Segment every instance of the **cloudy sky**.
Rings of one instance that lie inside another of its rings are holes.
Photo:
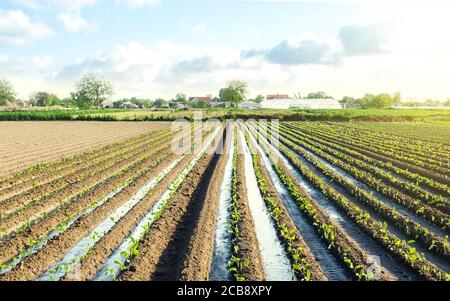
[[[49,90],[63,97],[69,95],[75,81],[88,71],[97,72],[114,83],[116,93],[115,98],[136,96],[154,98],[159,96],[171,97],[177,92],[195,95],[216,94],[228,79],[240,79],[248,81],[251,97],[258,94],[299,92],[303,95],[320,89],[338,98],[346,95],[359,96],[366,92],[375,93],[400,91],[406,100],[414,100],[427,98],[450,99],[450,0],[216,0],[0,0],[0,77],[11,81],[22,99],[37,90]]]

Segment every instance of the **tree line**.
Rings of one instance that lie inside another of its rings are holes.
[[[44,107],[60,106],[64,107],[86,109],[103,107],[104,102],[110,100],[114,94],[114,89],[112,83],[95,73],[87,73],[78,81],[74,85],[74,91],[70,93],[70,97],[61,99],[56,95],[52,93],[44,91],[39,91],[31,94],[27,102],[27,106]],[[345,96],[339,101],[343,108],[389,108],[397,106],[416,107],[436,107],[445,106],[450,107],[450,98],[444,103],[428,99],[424,102],[402,102],[400,92],[392,94],[385,93],[375,94],[366,94],[360,98]],[[174,98],[167,100],[163,98],[150,99],[134,97],[121,99],[110,102],[110,107],[117,108],[123,108],[132,105],[132,107],[148,109],[151,108],[179,108],[185,106],[196,108],[206,108],[211,104],[203,99],[196,99],[189,101],[188,97],[182,93],[177,93]],[[248,91],[248,87],[246,81],[236,80],[230,80],[224,88],[220,89],[218,97],[212,97],[209,95],[211,101],[216,103],[220,102],[229,104],[230,107],[238,107],[239,103],[248,100],[258,103],[262,102],[266,98],[261,94],[252,99],[247,99]],[[17,98],[12,84],[6,80],[0,80],[0,106],[4,106],[11,105],[24,106],[25,104]],[[300,93],[294,93],[294,98],[301,99],[332,99],[333,97],[322,91],[307,94],[307,97],[302,97]]]

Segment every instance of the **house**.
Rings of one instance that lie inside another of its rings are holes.
[[[187,105],[183,104],[177,104],[176,109],[179,110],[186,111],[190,109],[191,108]]]
[[[191,102],[197,100],[201,101],[205,101],[209,104],[211,102],[211,98],[210,96],[206,96],[204,97],[189,97],[189,101]]]
[[[275,94],[273,95],[267,95],[266,100],[279,99],[289,99],[289,95],[285,94]]]
[[[342,108],[340,104],[337,100],[333,99],[270,99],[264,101],[260,103],[262,109],[340,109]]]
[[[260,108],[260,104],[253,101],[244,101],[238,105],[239,108],[244,109],[258,109]]]
[[[103,109],[104,108],[114,108],[114,104],[110,101],[107,100],[103,101],[101,105]]]

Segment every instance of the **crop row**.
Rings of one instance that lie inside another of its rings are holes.
[[[191,160],[178,176],[172,184],[168,187],[155,204],[139,222],[135,228],[127,238],[113,253],[108,259],[101,269],[97,273],[94,280],[105,280],[109,281],[114,280],[123,272],[127,265],[134,256],[139,254],[138,249],[139,244],[147,235],[152,230],[152,226],[160,217],[163,212],[173,200],[181,185],[186,178],[200,160],[205,154],[207,149],[220,131],[218,127],[210,136],[208,140],[200,150]],[[181,160],[180,158],[176,160]]]
[[[284,146],[280,145],[280,153],[288,159],[289,163],[330,200],[334,202],[339,208],[365,232],[376,241],[377,241],[389,252],[396,257],[400,259],[423,277],[430,280],[446,280],[450,279],[448,274],[444,272],[428,261],[423,255],[418,253],[415,248],[409,246],[407,242],[401,240],[397,237],[387,230],[387,225],[384,223],[380,223],[371,217],[369,213],[361,209],[352,203],[345,197],[328,184],[321,178],[315,174],[305,165],[297,157],[294,153]],[[273,141],[271,137],[265,136],[268,141]],[[280,172],[280,177],[284,176]],[[285,180],[288,185],[289,181]],[[292,182],[289,184],[292,186]]]
[[[390,184],[405,189],[397,178],[388,175],[377,169],[373,169],[379,172],[372,174],[367,172],[368,167],[364,162],[353,159],[343,154],[325,147],[319,144],[312,142],[307,143],[302,140],[296,138],[295,132],[287,131],[282,130],[282,136],[293,143],[306,149],[337,167],[343,170],[355,178],[399,204],[405,207],[412,212],[435,224],[448,232],[450,229],[450,220],[446,213],[450,212],[450,208],[448,202],[444,201],[442,197],[432,199],[427,202],[431,205],[441,209],[443,212],[437,210],[423,203],[417,199],[413,199],[392,187],[383,183],[380,179],[384,180]],[[400,184],[395,185],[396,182]]]
[[[393,137],[388,134],[379,135],[378,133],[356,129],[350,126],[343,125],[336,123],[330,123],[324,124],[320,123],[313,127],[308,125],[307,124],[306,128],[317,130],[334,134],[341,134],[355,141],[371,148],[379,148],[400,153],[409,156],[417,156],[420,160],[441,166],[448,165],[448,161],[450,153],[445,150],[445,146],[439,144],[435,145],[424,143],[419,140],[406,139],[402,139],[398,137]]]
[[[84,191],[85,196],[89,191],[94,195],[99,195],[91,203],[87,203],[88,199],[85,202],[84,208],[77,212],[71,212],[67,213],[66,218],[45,234],[35,239],[29,239],[27,246],[20,251],[19,254],[3,266],[3,273],[8,271],[24,258],[36,253],[51,240],[67,231],[81,219],[88,216],[105,203],[110,201],[121,192],[127,190],[129,188],[141,178],[146,178],[144,177],[155,172],[152,170],[159,166],[170,157],[173,156],[166,144],[162,143],[165,147],[159,150],[152,150],[153,155],[144,161],[140,160],[136,161],[131,165],[126,168],[115,173],[106,181],[98,184],[88,191]],[[106,191],[104,195],[93,193],[101,187],[101,190]],[[160,181],[164,177],[155,175],[156,181]],[[179,162],[178,158],[175,162]],[[104,187],[109,189],[102,189]]]
[[[448,174],[449,169],[435,164],[426,163],[416,157],[401,153],[397,152],[384,148],[379,147],[375,147],[372,145],[367,145],[361,140],[357,140],[342,133],[338,132],[336,133],[332,133],[328,131],[317,129],[303,129],[304,125],[299,125],[303,132],[304,131],[310,132],[311,131],[318,136],[323,137],[354,146],[356,146],[367,151],[374,151],[387,157],[411,164],[417,167],[428,170],[440,173],[441,174]]]
[[[381,134],[387,134],[398,139],[405,139],[414,143],[425,144],[430,144],[438,147],[444,146],[442,149],[450,150],[450,144],[448,140],[448,136],[449,124],[447,123],[412,122],[391,123],[393,122],[383,123],[384,122],[376,123],[371,123],[361,122],[359,123],[353,123],[349,126],[356,128]]]
[[[426,228],[408,218],[394,209],[388,206],[362,189],[358,187],[343,177],[333,171],[320,162],[293,143],[281,138],[280,140],[287,146],[289,147],[312,164],[329,179],[334,183],[336,183],[348,193],[355,197],[355,199],[367,205],[376,211],[379,215],[388,220],[414,239],[418,240],[425,244],[432,251],[447,258],[449,257],[449,246],[448,242]],[[444,227],[449,226],[449,221],[447,217],[442,217],[444,223]],[[336,159],[328,158],[332,164],[340,167]]]
[[[45,184],[33,188],[25,192],[13,196],[8,199],[1,201],[2,207],[0,211],[0,220],[4,219],[10,215],[17,214],[24,210],[42,202],[57,194],[68,190],[74,185],[79,183],[84,180],[91,178],[113,166],[117,166],[123,162],[132,158],[138,158],[154,147],[160,144],[161,141],[165,142],[169,140],[171,136],[169,133],[164,136],[158,137],[141,146],[131,149],[122,150],[115,153],[111,153],[106,157],[98,158],[86,164],[87,166],[82,167],[71,174]]]
[[[408,155],[416,156],[425,162],[434,163],[441,166],[445,166],[450,158],[450,154],[445,150],[445,146],[441,145],[432,145],[420,142],[420,140],[404,139],[397,137],[393,137],[387,134],[380,135],[376,133],[353,128],[348,126],[342,126],[339,124],[328,124],[323,128],[334,133],[341,133],[365,145],[383,148]]]
[[[153,163],[137,174],[115,185],[112,191],[98,200],[94,202],[84,209],[75,215],[69,214],[67,215],[65,220],[61,221],[56,227],[48,232],[48,233],[37,239],[30,239],[27,244],[27,247],[21,250],[18,255],[8,262],[0,266],[0,274],[8,272],[20,263],[23,259],[40,251],[50,240],[54,239],[64,233],[73,225],[82,218],[93,212],[94,210],[103,205],[134,182],[138,178],[142,176],[150,170],[154,168],[164,161],[170,154],[166,153],[162,157],[152,160]],[[132,166],[130,166],[111,176],[114,178],[119,178],[132,168]]]
[[[437,153],[437,154],[450,155],[450,145],[438,141],[440,140],[434,139],[430,142],[426,139],[433,138],[433,134],[439,134],[439,129],[438,124],[433,124],[433,131],[425,134],[423,130],[426,125],[422,123],[406,124],[400,124],[404,126],[408,126],[409,130],[408,136],[399,135],[396,131],[398,124],[390,124],[388,133],[373,129],[374,128],[368,128],[366,123],[363,127],[361,123],[354,124],[333,124],[337,126],[357,130],[363,137],[367,135],[372,138],[379,139],[388,140],[388,142],[398,147],[404,146],[405,149],[409,149],[417,151],[429,151]],[[442,129],[441,133],[445,135],[446,129]],[[375,126],[379,127],[380,123]]]
[[[388,195],[390,197],[398,194],[397,190],[390,190],[391,187],[383,185],[380,180],[396,188],[409,195],[417,198],[417,200],[411,200],[406,196],[398,196],[402,198],[406,198],[406,200],[401,200],[404,205],[412,202],[417,203],[421,201],[429,205],[437,208],[446,213],[450,213],[450,208],[447,201],[440,195],[432,193],[423,189],[418,185],[416,183],[404,180],[401,180],[385,170],[369,164],[364,161],[332,148],[322,141],[319,144],[320,139],[311,139],[304,134],[300,135],[294,130],[284,127],[280,127],[281,132],[289,139],[294,142],[301,144],[304,147],[311,150],[318,150],[313,152],[319,154],[320,152],[322,158],[332,156],[337,158],[352,166],[356,167],[361,171],[366,172],[368,177],[377,177],[371,181],[375,186],[370,186],[377,190]],[[421,212],[420,208],[412,208],[416,211]],[[414,204],[414,206],[420,206],[420,204]]]
[[[1,228],[4,236],[19,233],[26,229],[31,225],[42,219],[47,217],[54,212],[74,202],[84,195],[79,191],[89,191],[90,188],[97,187],[98,184],[108,179],[114,171],[126,168],[130,165],[134,164],[131,159],[140,162],[151,157],[156,152],[161,152],[168,147],[164,145],[154,150],[148,151],[136,157],[128,156],[122,160],[120,164],[114,164],[114,162],[109,162],[98,169],[91,171],[79,182],[68,186],[63,198],[61,198],[61,194],[54,194],[43,203],[41,198],[36,202],[31,202],[32,206],[26,208],[14,215],[10,215],[5,219],[0,222]],[[17,227],[17,222],[21,223]]]
[[[400,172],[402,176],[406,175],[416,179],[416,182],[421,184],[432,185],[426,180],[427,178],[432,180],[437,184],[435,186],[445,190],[449,190],[450,180],[444,175],[415,165],[410,163],[392,158],[384,154],[375,152],[361,148],[350,143],[338,141],[338,139],[327,137],[308,130],[303,129],[297,125],[287,125],[290,127],[306,135],[313,136],[324,141],[338,145],[347,149],[351,150],[360,155],[363,155],[370,158],[376,162],[384,162],[383,166],[387,169]]]
[[[379,168],[385,174],[398,179],[399,177],[409,184],[404,185],[410,187],[410,191],[417,191],[416,196],[421,195],[425,200],[431,198],[440,199],[438,193],[449,196],[450,198],[450,188],[446,185],[438,182],[434,180],[409,171],[408,169],[404,169],[383,161],[375,159],[366,155],[337,143],[332,142],[322,138],[302,132],[301,135],[297,135],[298,140],[299,139],[307,140],[309,142],[315,142],[346,155],[350,158],[358,159],[365,164],[366,171],[378,173]],[[295,131],[298,129],[289,125],[283,124],[283,128]],[[428,197],[426,193],[429,190],[436,191],[436,193],[429,192]]]
[[[35,214],[34,218],[27,220],[19,226],[7,236],[3,235],[3,240],[7,238],[24,232],[30,230],[32,226],[36,225],[42,221],[51,217],[78,200],[82,200],[84,197],[98,189],[103,187],[115,178],[116,175],[120,175],[135,169],[141,165],[145,166],[152,163],[158,155],[166,152],[170,149],[166,144],[162,147],[152,149],[146,154],[130,162],[123,167],[119,166],[110,171],[107,177],[98,179],[90,178],[91,182],[93,182],[79,188],[81,189],[72,197],[61,201],[56,195],[55,199],[61,204],[52,210],[41,211],[41,214]],[[23,221],[20,216],[16,219]],[[157,146],[161,144],[154,144]]]
[[[309,281],[326,280],[326,277],[320,268],[306,243],[303,240],[300,233],[290,219],[280,199],[271,187],[270,178],[265,172],[261,162],[262,158],[257,154],[252,145],[247,132],[245,132],[245,136],[247,143],[252,151],[252,161],[255,174],[260,192],[268,210],[273,223],[291,261],[292,269],[297,277],[302,281]]]
[[[136,137],[130,138],[124,141],[118,142],[96,149],[67,157],[63,157],[60,161],[40,163],[34,166],[25,169],[16,173],[11,176],[8,175],[1,178],[0,183],[2,187],[1,191],[8,188],[22,184],[27,181],[31,181],[33,183],[37,183],[40,181],[47,181],[54,178],[65,172],[65,170],[86,162],[97,158],[101,156],[105,156],[112,152],[126,148],[133,147],[149,139],[156,138],[169,132],[169,129],[163,129],[154,132]]]
[[[243,281],[247,280],[244,274],[250,263],[250,258],[241,258],[240,245],[239,239],[241,239],[240,234],[241,213],[240,206],[240,199],[238,189],[238,151],[237,132],[237,128],[234,128],[233,137],[234,150],[233,155],[231,193],[231,198],[229,212],[230,210],[229,231],[231,235],[231,241],[232,255],[227,264],[228,269],[236,281]]]
[[[343,267],[350,273],[354,279],[361,280],[377,280],[374,272],[372,271],[368,262],[367,254],[354,243],[345,233],[329,216],[318,204],[315,200],[298,185],[292,175],[284,165],[276,153],[271,151],[268,145],[268,141],[252,129],[255,136],[265,153],[271,160],[278,176],[296,203],[301,212],[306,215],[317,232],[322,238],[329,248],[338,259]]]

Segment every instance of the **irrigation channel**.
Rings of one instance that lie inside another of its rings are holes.
[[[239,129],[239,137],[243,147],[245,170],[245,176],[247,191],[247,196],[249,200],[250,211],[257,229],[255,229],[265,273],[267,280],[279,281],[296,280],[292,271],[290,262],[279,239],[278,238],[265,204],[260,193],[252,162],[252,158],[248,147],[241,129]]]
[[[316,232],[290,196],[287,190],[274,169],[271,161],[255,138],[253,133],[249,131],[249,135],[252,142],[257,148],[260,155],[262,157],[273,184],[281,198],[289,214],[293,219],[297,228],[300,232],[303,238],[315,256],[316,260],[320,263],[320,266],[329,280],[340,281],[344,281],[350,279],[344,270],[322,240],[318,233]]]
[[[131,198],[114,212],[100,223],[88,236],[83,239],[76,245],[72,249],[62,260],[58,262],[37,279],[43,281],[53,280],[51,281],[59,280],[73,269],[92,249],[97,242],[124,216],[154,188],[185,156],[180,156],[167,167],[156,177],[149,182],[143,187]],[[171,186],[166,189],[160,198],[144,217],[138,224],[129,236],[114,252],[97,274],[93,280],[114,280],[121,273],[121,269],[124,265],[126,261],[132,254],[131,249],[136,246],[150,228],[152,224],[171,199],[174,193],[184,179],[201,157],[219,132],[219,129],[216,130],[205,144],[201,150],[183,170]]]
[[[349,182],[367,192],[372,196],[390,206],[400,214],[402,214],[411,220],[417,223],[445,239],[447,233],[435,225],[422,219],[408,211],[401,206],[396,204],[392,200],[372,189],[365,184],[359,181],[338,167],[334,166],[314,153],[302,147],[298,146],[303,151],[324,165],[331,170],[349,181]],[[427,246],[424,246],[419,243],[414,243],[416,249],[425,255],[427,259],[448,273],[450,270],[450,266],[449,262],[433,253],[429,250]],[[414,240],[414,237],[406,234],[400,230],[392,223],[388,221],[387,225],[387,229],[398,237],[403,240]],[[341,187],[324,177],[324,180],[331,186],[348,199],[353,200],[353,202],[358,202]],[[381,222],[385,221],[375,211],[366,205],[359,203],[359,207],[370,213],[377,221]],[[311,170],[320,175],[320,172],[309,162],[300,155],[301,154],[296,153],[297,158],[301,159]]]
[[[347,234],[362,248],[365,250],[369,250],[370,254],[379,257],[381,266],[393,274],[401,280],[408,280],[412,279],[413,275],[407,271],[407,269],[397,265],[389,255],[384,250],[368,237],[350,220],[346,216],[340,212],[339,208],[336,206],[311,184],[299,174],[284,156],[264,137],[258,133],[259,137],[277,153],[282,158],[283,162],[294,176],[296,180],[308,194],[310,194],[338,225],[342,227]]]
[[[233,278],[227,268],[227,264],[230,259],[232,254],[230,246],[231,242],[231,236],[229,230],[230,211],[231,201],[231,189],[233,172],[234,136],[234,132],[230,124],[227,131],[226,145],[224,149],[227,156],[227,160],[220,189],[218,208],[216,223],[216,227],[214,239],[214,248],[212,260],[211,270],[208,278],[213,281],[219,281],[230,280]]]
[[[106,281],[157,280],[202,280],[225,281],[238,280],[333,281],[372,280],[450,280],[450,269],[448,245],[448,198],[450,191],[437,171],[446,169],[438,155],[446,152],[437,146],[413,141],[403,150],[389,137],[377,144],[380,135],[375,133],[364,141],[357,127],[344,131],[340,125],[300,123],[272,124],[252,121],[203,124],[201,130],[203,141],[189,139],[189,149],[196,151],[179,154],[170,149],[175,135],[190,139],[200,127],[171,132],[168,127],[126,140],[4,176],[0,180],[0,281],[21,280],[56,281],[83,280]],[[366,150],[360,153],[345,146],[341,134],[367,146],[371,145],[385,157],[393,156],[396,164],[388,164],[372,158]],[[414,163],[413,155],[417,155],[419,174],[413,174],[405,167]],[[428,159],[419,152],[426,148],[435,154]],[[426,170],[420,162],[429,162],[434,170]],[[396,149],[405,157],[396,156]]]
[[[273,149],[281,157],[283,162],[295,177],[298,183],[302,184],[304,188],[327,212],[336,221],[343,227],[346,231],[363,249],[380,258],[381,266],[398,279],[406,280],[417,279],[413,272],[409,270],[403,263],[392,259],[392,255],[370,238],[365,235],[358,226],[351,221],[345,214],[341,213],[339,208],[333,204],[322,194],[297,172],[297,171],[283,155],[276,149],[271,144],[261,133],[257,133],[258,137]],[[348,199],[357,204],[353,197],[336,184],[331,182],[303,157],[299,154],[295,153],[296,158],[302,161],[307,167],[324,181]],[[427,259],[447,272],[448,270],[448,261],[444,260],[432,253],[426,248],[417,243],[417,250],[425,254]],[[310,152],[306,152],[332,170],[350,181],[359,187],[364,188],[368,188],[339,169],[322,160]],[[408,241],[408,236],[392,226],[387,228],[401,239]],[[380,222],[384,222],[375,212],[363,204],[358,204],[362,209],[366,210]],[[258,125],[253,124],[249,127],[255,132],[259,129]],[[381,200],[391,203],[384,197],[372,192],[373,195],[380,197]],[[281,134],[281,139],[282,145],[286,143],[282,140],[285,139]],[[435,230],[440,233],[438,229],[434,229],[432,225],[430,229]],[[293,152],[293,150],[288,148],[289,152]],[[269,133],[269,138],[274,139]]]

